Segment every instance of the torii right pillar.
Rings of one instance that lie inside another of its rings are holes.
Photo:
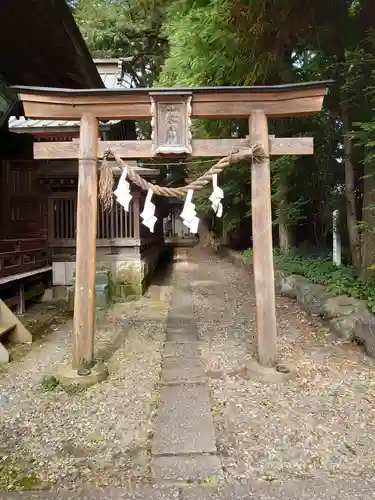
[[[254,110],[249,119],[249,132],[251,145],[261,144],[264,152],[264,158],[260,163],[252,162],[251,173],[252,199],[251,203],[252,215],[253,264],[256,300],[257,320],[257,335],[253,337],[256,342],[258,360],[260,367],[271,368],[276,367],[278,354],[277,349],[277,335],[273,253],[272,232],[271,182],[270,168],[268,124],[265,112],[261,110]]]

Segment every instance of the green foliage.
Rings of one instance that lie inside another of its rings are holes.
[[[329,244],[332,225],[332,209],[340,208],[344,244],[348,238],[345,218],[345,158],[342,133],[355,128],[352,137],[357,147],[350,156],[354,169],[358,213],[362,213],[364,176],[363,169],[375,164],[375,116],[373,99],[375,95],[375,35],[368,29],[371,24],[367,19],[373,10],[371,0],[339,0],[332,2],[317,0],[306,3],[298,0],[112,0],[69,0],[70,5],[93,55],[104,57],[128,57],[127,70],[134,86],[149,86],[155,83],[159,86],[236,85],[278,84],[311,80],[332,79],[336,81],[325,101],[325,108],[321,114],[313,118],[270,121],[270,132],[280,137],[293,137],[307,135],[314,137],[314,155],[296,158],[286,157],[272,161],[272,183],[274,222],[295,229],[301,239],[303,229],[312,244]],[[200,215],[211,225],[235,231],[251,216],[251,182],[249,165],[242,164],[229,167],[219,176],[219,184],[225,191],[223,221],[215,221],[208,199],[210,188],[193,195]],[[194,136],[202,138],[234,137],[243,138],[248,132],[247,120],[200,120],[193,123]],[[209,168],[210,163],[190,164],[169,183],[178,184],[196,177]],[[137,124],[146,138],[150,132]],[[363,233],[366,239],[371,231]]]
[[[351,16],[355,16],[358,15],[360,8],[360,0],[353,0],[350,5],[349,9],[349,13]]]
[[[166,13],[166,9],[171,0],[128,0],[124,1],[106,0],[76,0],[72,6],[75,18],[93,56],[110,58],[115,57],[130,59],[125,61],[127,74],[131,77],[132,85],[137,87],[142,86],[150,86],[157,75],[164,61],[168,48],[167,40],[161,35],[161,31]]]
[[[250,166],[247,164],[239,163],[226,168],[219,177],[218,183],[224,192],[224,198],[223,203],[224,213],[222,221],[217,221],[214,215],[209,198],[212,191],[212,186],[210,185],[194,194],[194,202],[200,215],[205,218],[211,227],[211,229],[215,229],[214,224],[223,224],[226,230],[230,230],[238,226],[239,219],[250,216],[251,184],[251,179]],[[196,163],[188,165],[188,180],[195,179],[205,171],[209,169],[211,165],[218,161],[213,159],[212,163]]]
[[[356,298],[366,300],[369,308],[373,312],[375,312],[375,283],[363,283],[357,276],[354,268],[342,266],[338,268],[333,264],[331,259],[320,259],[306,258],[290,253],[283,254],[275,251],[274,260],[277,268],[290,274],[295,274],[303,276],[311,282],[323,285],[331,292],[337,295],[347,295]]]
[[[357,106],[361,105],[361,116],[366,119],[353,124],[354,129],[351,134],[357,146],[364,151],[363,161],[369,165],[375,165],[375,30],[370,32],[366,40],[366,48],[361,47],[347,55],[351,64],[350,71],[350,77],[347,84],[351,90]]]
[[[202,2],[187,1],[183,2],[176,2],[175,6],[170,12],[169,21],[164,29],[170,45],[170,53],[162,71],[159,82],[160,86],[203,85],[225,85],[236,80],[235,76],[232,71],[228,73],[229,53],[236,54],[236,39],[234,30],[230,26],[231,0],[214,0]],[[232,70],[236,67],[232,60]]]
[[[276,159],[271,162],[272,174],[272,183],[273,199],[276,206],[274,224],[282,223],[285,225],[297,225],[304,221],[306,217],[303,211],[307,203],[307,200],[301,197],[295,200],[290,200],[291,187],[289,181],[290,176],[293,172],[298,157],[290,156],[284,156]]]

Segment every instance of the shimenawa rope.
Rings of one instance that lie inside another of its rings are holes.
[[[187,185],[180,187],[165,187],[150,183],[137,174],[134,168],[125,163],[116,152],[111,149],[105,151],[100,171],[99,186],[99,197],[102,204],[106,209],[111,209],[113,202],[113,187],[114,181],[112,168],[108,160],[112,156],[120,169],[127,169],[127,177],[142,189],[148,191],[150,188],[154,194],[166,197],[182,197],[187,193],[189,189],[198,190],[206,186],[211,180],[213,175],[221,173],[227,166],[243,161],[260,162],[265,158],[262,146],[257,144],[242,151],[237,151],[221,159],[200,177]]]

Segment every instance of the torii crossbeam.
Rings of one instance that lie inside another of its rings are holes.
[[[143,158],[164,155],[172,156],[183,155],[216,157],[229,155],[235,147],[244,147],[244,140],[234,139],[202,140],[192,139],[190,129],[192,118],[249,118],[249,145],[262,144],[265,158],[259,163],[253,163],[251,169],[252,197],[253,260],[256,298],[257,320],[257,351],[259,364],[264,367],[275,368],[277,363],[277,339],[272,234],[270,155],[301,155],[313,153],[313,138],[298,138],[280,139],[268,134],[268,118],[293,117],[313,115],[321,111],[324,97],[331,82],[326,81],[289,85],[254,87],[239,87],[147,89],[121,89],[79,90],[21,87],[15,87],[21,98],[26,116],[35,119],[49,119],[80,120],[80,142],[34,143],[34,159],[79,159],[79,175],[77,217],[77,258],[74,317],[74,343],[73,366],[74,370],[93,366],[95,273],[96,269],[97,164],[97,158],[102,157],[108,146],[123,158]],[[151,141],[118,141],[108,142],[98,140],[98,120],[151,120],[153,133]]]

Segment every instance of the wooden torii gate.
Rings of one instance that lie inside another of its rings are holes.
[[[34,143],[34,159],[79,159],[79,173],[77,215],[77,255],[74,319],[74,349],[72,366],[74,370],[92,367],[94,342],[94,306],[96,262],[97,174],[97,161],[109,147],[122,158],[147,158],[160,155],[190,155],[198,157],[219,157],[229,155],[235,147],[244,148],[243,140],[235,139],[202,140],[192,139],[190,131],[191,118],[211,118],[216,119],[249,118],[249,146],[261,144],[265,156],[260,163],[253,163],[251,169],[252,199],[253,263],[254,268],[257,316],[257,351],[259,365],[273,369],[277,363],[277,341],[272,234],[270,163],[269,156],[284,155],[313,155],[313,139],[305,137],[299,138],[276,138],[268,133],[268,118],[308,116],[320,112],[330,82],[311,82],[291,85],[247,87],[215,87],[155,89],[121,89],[79,90],[21,87],[15,87],[23,103],[25,116],[36,119],[80,120],[80,140],[76,142]],[[98,120],[113,120],[151,120],[153,132],[151,141],[98,141]]]

